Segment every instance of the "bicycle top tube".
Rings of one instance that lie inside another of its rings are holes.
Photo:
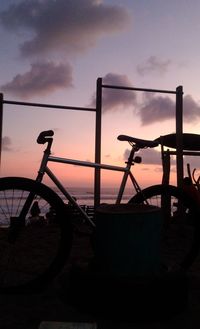
[[[79,160],[65,158],[52,156],[51,155],[48,157],[48,161],[60,163],[70,164],[75,165],[89,167],[103,169],[118,171],[120,171],[124,172],[128,170],[126,167],[115,166],[113,165],[101,164],[93,162],[90,162]]]
[[[81,166],[90,167],[98,169],[103,169],[123,172],[127,172],[130,171],[130,168],[134,162],[134,161],[133,157],[135,152],[137,152],[140,148],[155,147],[159,145],[158,141],[153,141],[140,139],[125,135],[120,135],[118,136],[118,140],[122,141],[126,141],[130,143],[132,147],[132,151],[128,160],[127,165],[126,167],[105,164],[85,161],[81,160],[71,159],[61,157],[53,156],[52,156],[50,151],[53,140],[52,136],[53,136],[54,132],[50,130],[48,131],[44,131],[40,133],[37,139],[38,144],[43,144],[48,143],[48,145],[45,151],[43,152],[47,155],[44,158],[44,164],[42,164],[42,168],[44,168],[48,161],[59,163],[69,164]]]

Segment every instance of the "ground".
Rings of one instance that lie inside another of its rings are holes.
[[[186,309],[173,316],[167,316],[163,319],[158,320],[156,318],[151,321],[146,321],[145,310],[140,320],[135,321],[134,310],[134,306],[128,323],[124,318],[120,322],[114,317],[106,320],[102,318],[100,320],[90,313],[76,308],[60,296],[66,293],[64,289],[69,278],[70,267],[74,264],[87,264],[91,259],[93,255],[90,246],[90,241],[88,236],[80,233],[75,241],[70,260],[62,272],[48,287],[45,291],[26,295],[1,295],[0,300],[0,329],[38,329],[41,322],[44,321],[82,322],[98,322],[98,328],[107,329],[179,329],[192,329],[200,327],[200,256],[187,274],[189,301]]]

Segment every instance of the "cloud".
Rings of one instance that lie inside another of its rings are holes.
[[[156,93],[149,93],[145,92],[142,94],[143,98],[142,101],[139,102],[137,98],[137,91],[115,89],[109,88],[103,88],[102,95],[102,108],[103,112],[116,111],[120,111],[132,108],[133,110],[133,114],[139,116],[141,120],[142,125],[148,125],[166,121],[167,120],[176,119],[176,105],[175,94],[174,99],[168,96],[157,96]],[[188,123],[194,123],[199,121],[200,117],[200,104],[193,99],[191,95],[187,95],[183,97],[183,119]],[[104,85],[130,87],[134,87],[130,81],[126,75],[115,74],[113,73],[109,73],[102,78],[102,80]],[[89,106],[95,107],[96,103],[96,94],[94,94],[91,102]]]
[[[165,97],[161,96],[149,95],[145,97],[143,105],[139,108],[138,113],[140,116],[142,124],[145,125],[161,122],[171,119],[175,119],[175,115],[176,107],[175,100],[173,100],[168,96]],[[195,122],[200,119],[200,105],[193,99],[191,95],[186,95],[183,99],[183,117],[186,122],[189,123]]]
[[[186,95],[183,100],[184,116],[187,122],[195,122],[200,119],[200,105],[193,99],[191,95]]]
[[[103,112],[114,111],[120,110],[132,107],[137,104],[136,97],[136,93],[133,91],[116,89],[104,88],[103,87],[102,96],[102,108]],[[115,74],[113,73],[109,73],[104,77],[102,78],[103,84],[108,85],[110,85],[132,87],[132,85],[130,81],[126,75]],[[96,93],[92,98],[92,102],[91,102],[90,106],[95,106],[96,100]]]
[[[5,151],[12,151],[12,142],[10,137],[6,136],[5,135],[2,139],[2,150]]]
[[[135,91],[115,89],[109,88],[102,88],[102,108],[103,112],[116,111],[120,111],[132,108],[134,114],[140,117],[142,125],[148,125],[173,119],[175,121],[176,111],[176,102],[174,96],[174,99],[167,96],[157,96],[156,93],[143,93],[143,99],[140,103],[137,99],[137,94]],[[194,123],[200,120],[200,104],[193,99],[191,95],[187,95],[183,97],[183,116],[184,120],[188,123]],[[128,87],[134,87],[130,81],[126,75],[122,75],[113,73],[109,73],[102,78],[102,80],[104,85],[110,85]],[[95,107],[96,103],[96,94],[94,94],[91,102],[89,106]]]
[[[175,118],[175,103],[172,99],[167,96],[168,97],[159,96],[155,96],[147,95],[144,104],[138,111],[139,114],[143,125],[146,125],[158,122],[164,121],[168,119]]]
[[[135,154],[138,156],[142,157],[142,163],[146,165],[160,165],[162,164],[161,159],[161,152],[158,151],[154,149],[144,149],[146,150],[141,150]],[[130,153],[130,149],[126,149],[124,153],[124,160],[128,160],[127,159]]]
[[[53,62],[38,62],[31,65],[31,69],[27,72],[23,74],[19,74],[14,77],[12,81],[2,86],[1,87],[2,91],[14,94],[14,95],[19,96],[25,98],[29,98],[33,96],[44,95],[49,93],[55,91],[60,88],[65,88],[72,87],[72,67],[68,64],[57,64]]]
[[[7,9],[0,11],[0,25],[10,32],[17,33],[17,36],[24,40],[19,46],[22,57],[30,58],[33,56],[37,62],[33,64],[28,72],[18,74],[10,81],[1,87],[4,92],[8,92],[20,97],[27,98],[37,95],[43,95],[53,91],[59,88],[65,88],[72,85],[72,70],[69,64],[65,65],[57,65],[52,62],[41,62],[42,58],[54,58],[59,54],[61,58],[73,56],[83,52],[96,45],[97,41],[101,38],[120,32],[126,28],[130,21],[130,16],[128,11],[125,7],[118,5],[112,5],[104,4],[103,0],[22,0],[18,0],[7,6]]]
[[[31,56],[35,55],[63,49],[71,53],[78,53],[86,50],[94,46],[99,38],[118,32],[126,28],[130,19],[129,13],[124,7],[116,5],[106,5],[100,0],[24,0],[17,4],[10,5],[7,10],[0,12],[0,23],[6,29],[14,32],[18,30],[24,31],[30,38],[20,45],[21,54],[25,56]]]
[[[171,65],[171,60],[162,60],[158,58],[155,56],[150,56],[145,63],[138,65],[137,66],[137,71],[139,75],[143,76],[147,74],[150,74],[155,73],[160,75],[164,75],[168,70],[170,65]]]

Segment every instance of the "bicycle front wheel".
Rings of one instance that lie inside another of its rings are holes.
[[[63,202],[54,191],[43,184],[26,178],[10,177],[0,178],[0,291],[6,292],[29,291],[34,288],[40,288],[48,283],[60,270],[64,264],[70,252],[72,241],[72,228],[70,218],[66,218],[66,208]],[[24,214],[24,205],[28,197],[32,197]]]
[[[186,270],[191,266],[198,254],[200,246],[200,231],[199,227],[200,213],[198,205],[187,195],[180,189],[174,186],[168,185],[156,185],[147,188],[136,194],[129,202],[137,204],[146,203],[159,207],[161,211],[161,218],[163,222],[161,236],[161,268],[169,270],[174,270],[181,268]]]

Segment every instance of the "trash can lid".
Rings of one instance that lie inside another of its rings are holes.
[[[97,208],[96,212],[103,213],[107,213],[112,214],[116,213],[121,214],[128,214],[135,213],[133,214],[140,213],[145,213],[154,212],[160,210],[160,208],[156,206],[143,204],[135,204],[129,203],[125,204],[124,203],[120,204],[102,204]]]
[[[183,150],[198,151],[200,151],[200,135],[196,134],[187,133],[183,133]],[[158,137],[160,138],[155,139],[156,143],[157,141],[158,143],[171,148],[175,148],[176,150],[176,134],[174,133],[166,135]]]

